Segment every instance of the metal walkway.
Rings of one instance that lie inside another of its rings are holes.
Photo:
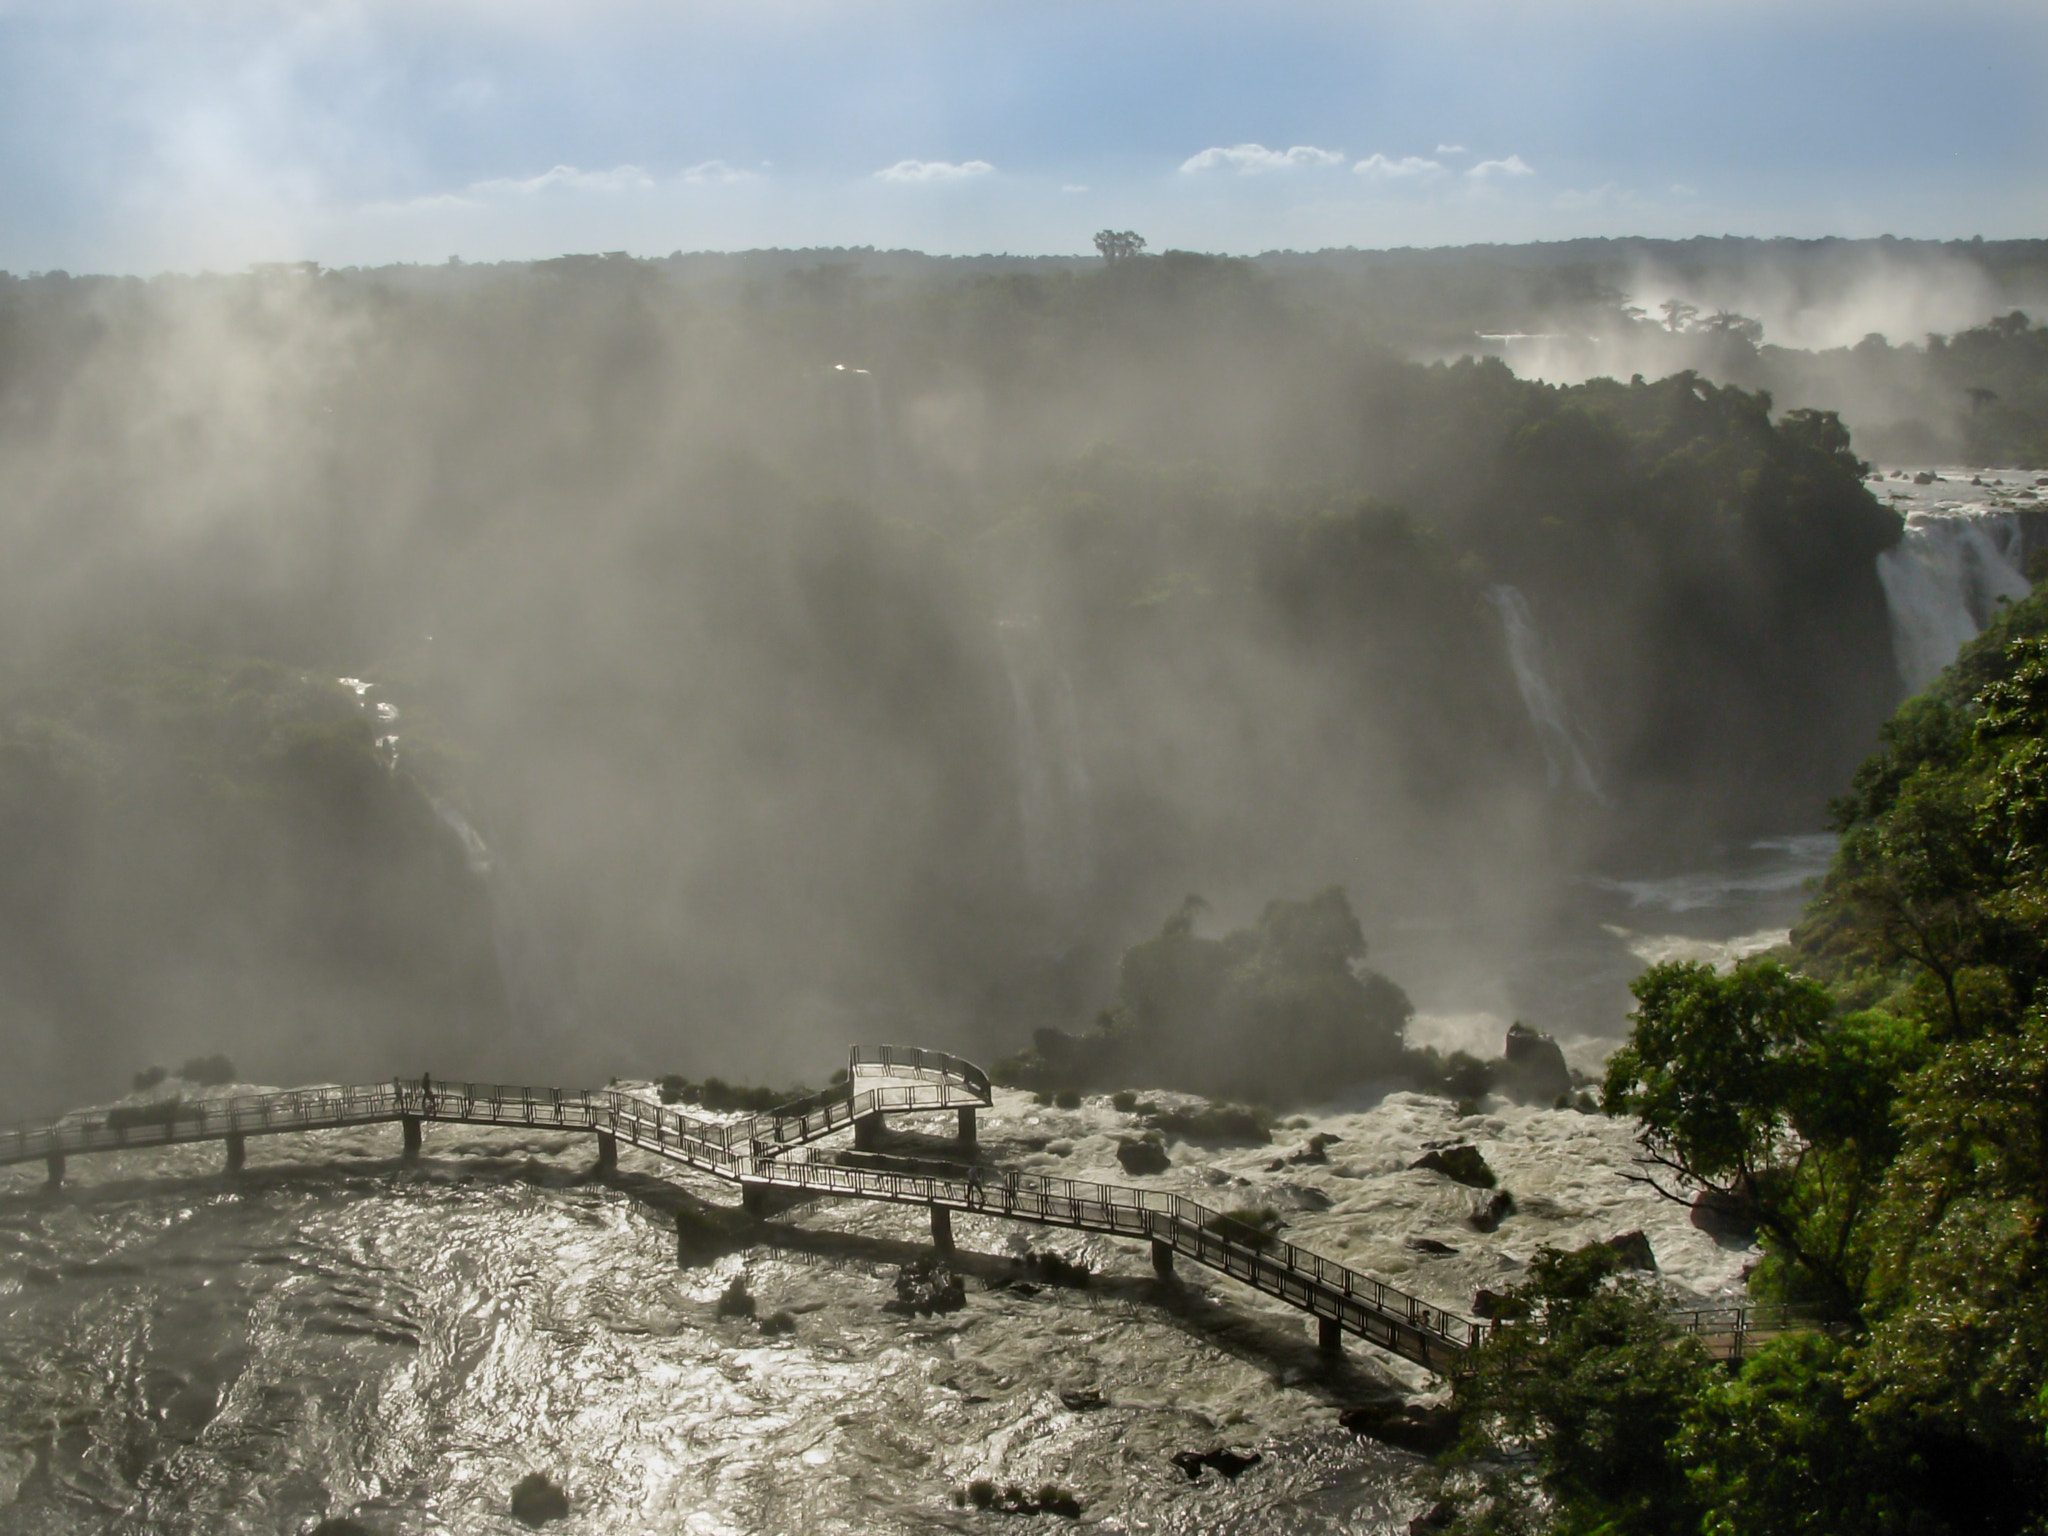
[[[971,1137],[974,1110],[992,1104],[989,1080],[978,1067],[944,1053],[889,1046],[852,1049],[846,1084],[758,1115],[723,1123],[621,1091],[580,1092],[495,1084],[391,1084],[305,1089],[194,1102],[169,1100],[0,1129],[0,1166],[42,1159],[59,1182],[67,1156],[210,1141],[226,1142],[229,1167],[240,1167],[248,1136],[399,1122],[409,1150],[417,1150],[425,1121],[563,1129],[596,1134],[601,1166],[614,1166],[619,1142],[738,1184],[750,1209],[771,1189],[928,1206],[936,1242],[950,1244],[950,1215],[956,1211],[1146,1240],[1162,1277],[1178,1254],[1317,1316],[1323,1347],[1335,1348],[1345,1332],[1436,1371],[1448,1371],[1488,1328],[1289,1242],[1250,1242],[1222,1213],[1184,1197],[1159,1191],[942,1164],[925,1173],[883,1171],[812,1159],[809,1145],[842,1129],[878,1124],[883,1113],[958,1109],[964,1135]]]

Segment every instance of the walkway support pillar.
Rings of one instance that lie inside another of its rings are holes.
[[[883,1130],[883,1115],[878,1111],[856,1118],[854,1122],[854,1145],[857,1150],[874,1151],[879,1149]]]
[[[422,1122],[418,1116],[401,1116],[403,1136],[403,1152],[407,1159],[417,1158],[422,1149]]]
[[[1174,1249],[1168,1244],[1156,1238],[1150,1241],[1151,1262],[1157,1278],[1162,1281],[1171,1281],[1174,1276]]]
[[[770,1186],[764,1182],[756,1180],[742,1180],[742,1206],[747,1213],[757,1218],[766,1215],[766,1204]]]
[[[931,1229],[934,1248],[941,1254],[950,1255],[955,1251],[950,1209],[934,1204],[930,1209]]]
[[[1319,1350],[1326,1354],[1342,1355],[1342,1331],[1338,1321],[1332,1318],[1318,1316],[1317,1321],[1317,1338]]]
[[[977,1139],[977,1106],[970,1104],[960,1106],[958,1112],[959,1142],[968,1147],[976,1146]]]
[[[65,1171],[65,1156],[61,1153],[51,1153],[46,1156],[47,1176],[45,1181],[50,1188],[60,1187],[63,1182]]]
[[[244,1134],[232,1132],[225,1137],[225,1167],[230,1173],[244,1169],[246,1158],[246,1138]]]
[[[618,1165],[618,1153],[616,1134],[600,1131],[597,1135],[597,1171],[601,1174],[615,1172]]]

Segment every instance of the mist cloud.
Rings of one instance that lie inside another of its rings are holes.
[[[1434,176],[1443,173],[1444,167],[1437,161],[1417,156],[1392,159],[1382,154],[1376,153],[1356,163],[1353,168],[1355,173],[1373,180],[1394,179],[1411,179]]]
[[[989,162],[978,159],[963,162],[931,161],[905,159],[874,173],[877,180],[898,183],[943,183],[960,181],[991,174],[996,168]]]
[[[1244,175],[1341,165],[1346,157],[1342,152],[1301,144],[1284,150],[1273,150],[1256,143],[1245,143],[1230,147],[1210,147],[1184,161],[1179,169],[1185,174],[1197,174],[1214,170],[1228,169]]]
[[[473,183],[469,189],[474,194],[485,196],[504,195],[533,196],[557,190],[608,193],[651,189],[655,184],[653,178],[637,165],[620,165],[608,171],[586,172],[572,166],[557,164],[546,172],[524,179],[496,178]]]
[[[1481,180],[1504,178],[1515,178],[1533,175],[1535,171],[1517,154],[1512,154],[1502,159],[1484,160],[1473,166],[1464,173],[1469,177]]]

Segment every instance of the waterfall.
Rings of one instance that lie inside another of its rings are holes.
[[[822,371],[829,385],[828,412],[843,464],[861,464],[868,478],[870,489],[880,486],[888,468],[889,442],[886,414],[877,381],[870,369],[837,363]],[[859,403],[851,405],[846,396],[850,390]]]
[[[484,887],[498,972],[514,1025],[539,1023],[552,1014],[552,993],[532,937],[533,927],[521,893],[472,824],[448,801],[429,795],[430,806],[461,848],[469,871]]]
[[[1018,794],[1027,887],[1036,895],[1070,900],[1084,889],[1094,874],[1092,789],[1082,750],[1078,709],[1069,673],[1039,645],[1035,620],[998,620],[997,632],[1012,695],[1016,724]]]
[[[2016,514],[1918,509],[1908,515],[1902,542],[1877,557],[1877,569],[1890,615],[1895,661],[1906,692],[1915,694],[1933,680],[1990,621],[2000,599],[2019,599],[2030,589],[2022,570],[2023,550],[2021,521]]]
[[[1508,657],[1526,710],[1544,752],[1550,786],[1556,789],[1568,779],[1575,789],[1597,799],[1602,793],[1573,729],[1561,693],[1550,677],[1544,647],[1525,596],[1514,586],[1502,584],[1489,587],[1485,595],[1501,617]]]

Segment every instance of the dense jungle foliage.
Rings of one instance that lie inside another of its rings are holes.
[[[1750,1285],[1761,1299],[1808,1304],[1815,1326],[1771,1343],[1731,1375],[1671,1330],[1651,1285],[1621,1276],[1605,1251],[1542,1255],[1507,1309],[1513,1315],[1463,1384],[1469,1463],[1450,1477],[1468,1531],[1927,1533],[2012,1533],[2048,1531],[2048,958],[2048,588],[2011,607],[1933,688],[1903,705],[1835,811],[1843,845],[1787,957],[1750,961],[1725,976],[1691,963],[1655,967],[1638,982],[1633,1034],[1607,1067],[1606,1108],[1639,1117],[1648,1167],[1677,1194],[1698,1186],[1754,1223],[1767,1256]]]

